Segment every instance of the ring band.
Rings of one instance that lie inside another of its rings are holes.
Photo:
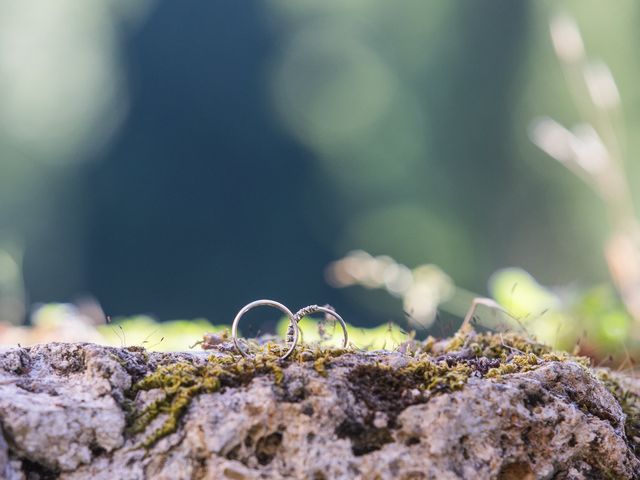
[[[290,325],[293,326],[293,340],[290,347],[280,358],[284,360],[293,352],[298,342],[299,336],[299,328],[294,315],[286,306],[278,302],[271,300],[264,299],[252,302],[243,307],[238,313],[234,319],[232,326],[232,337],[234,345],[244,358],[248,357],[248,353],[240,346],[237,333],[240,320],[248,311],[256,307],[263,306],[267,306],[279,309],[289,317]],[[336,314],[332,314],[338,318]]]
[[[346,323],[340,315],[333,309],[316,305],[311,305],[301,309],[293,315],[295,321],[293,322],[297,327],[299,321],[304,317],[316,313],[324,313],[333,317],[339,322],[343,331],[343,343],[342,348],[346,348],[348,344],[348,335]],[[297,338],[299,328],[294,329],[294,338]]]

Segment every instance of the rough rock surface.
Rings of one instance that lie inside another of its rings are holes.
[[[311,479],[535,479],[640,478],[640,462],[634,451],[636,444],[625,432],[626,415],[620,403],[590,369],[568,359],[536,359],[532,368],[515,373],[487,374],[491,362],[474,358],[476,367],[458,389],[436,382],[426,389],[401,372],[415,362],[415,355],[397,352],[354,352],[337,355],[321,366],[303,356],[279,366],[281,375],[259,374],[238,386],[223,386],[218,392],[195,395],[178,421],[177,429],[145,448],[140,443],[167,420],[166,408],[140,433],[133,434],[126,430],[132,409],[140,409],[165,395],[161,389],[137,390],[131,387],[163,365],[181,364],[206,365],[210,354],[151,353],[139,348],[119,349],[87,344],[51,344],[0,352],[0,476],[7,479],[262,479],[290,478]],[[450,354],[433,360],[435,364],[455,365],[463,357]],[[624,377],[625,389],[638,386],[633,378]]]

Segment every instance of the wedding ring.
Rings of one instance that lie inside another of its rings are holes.
[[[290,330],[293,326],[293,338],[291,342],[291,345],[285,353],[279,359],[286,359],[294,350],[297,345],[299,337],[299,329],[293,313],[284,305],[278,302],[271,300],[264,299],[252,302],[248,304],[239,311],[234,320],[232,326],[232,337],[234,345],[243,357],[247,357],[250,355],[241,346],[238,337],[238,326],[241,319],[249,310],[261,306],[267,306],[279,309],[281,311],[289,318],[290,324]]]
[[[300,320],[304,317],[316,313],[322,313],[333,317],[337,320],[341,327],[343,331],[343,341],[342,348],[346,348],[348,344],[348,335],[346,323],[340,315],[334,310],[332,308],[315,305],[310,305],[299,310],[294,315],[294,320],[296,321],[291,323],[297,325]],[[293,331],[294,337],[297,333],[297,329]]]

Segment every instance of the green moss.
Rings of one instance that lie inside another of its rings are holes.
[[[353,350],[349,349],[335,348],[318,348],[311,352],[311,355],[305,355],[302,353],[298,353],[295,358],[296,360],[301,361],[311,358],[313,362],[313,369],[319,374],[326,377],[327,375],[327,367],[330,363],[332,359],[343,355],[346,353],[353,353]]]
[[[130,394],[134,395],[138,392],[159,389],[162,393],[161,397],[152,402],[140,411],[133,411],[129,418],[129,433],[134,434],[143,432],[150,423],[161,414],[168,414],[164,424],[143,440],[142,445],[148,448],[161,438],[177,430],[179,420],[186,410],[193,398],[200,394],[216,392],[224,387],[240,386],[247,383],[257,375],[273,374],[275,384],[283,381],[283,373],[278,363],[279,352],[275,352],[272,346],[268,345],[257,355],[250,359],[229,355],[225,356],[210,356],[206,363],[196,364],[185,361],[159,367],[156,371],[148,375],[133,386]]]
[[[477,356],[506,359],[510,355],[514,353],[525,354],[533,354],[537,356],[551,353],[552,351],[550,347],[514,333],[484,333],[478,334],[472,331],[467,331],[463,332],[459,332],[446,343],[443,351],[448,353],[467,349],[473,352]],[[438,348],[438,343],[431,341],[425,344],[425,351],[432,352]]]
[[[336,428],[336,435],[340,438],[346,437],[350,438],[354,455],[360,455],[380,448],[394,439],[388,429],[396,428],[398,415],[409,406],[426,402],[435,395],[452,392],[462,389],[471,377],[488,378],[498,378],[504,375],[529,371],[537,368],[549,361],[583,360],[566,354],[550,352],[549,348],[514,335],[480,335],[471,332],[440,342],[430,338],[422,344],[422,350],[409,356],[407,364],[397,369],[380,360],[368,363],[361,363],[350,370],[347,376],[349,387],[355,399],[366,406],[363,417],[350,417]],[[375,414],[383,412],[388,420],[384,429],[375,424]]]
[[[447,352],[459,351],[463,348],[468,340],[469,336],[469,332],[464,331],[459,331],[447,342],[444,350]],[[429,352],[438,344],[434,341],[429,341],[425,346],[425,351]]]
[[[326,377],[327,376],[326,367],[327,360],[323,357],[318,357],[320,358],[315,359],[313,366],[314,366],[314,370],[321,375]]]
[[[435,363],[429,355],[423,354],[418,357],[411,363],[407,366],[397,370],[397,375],[408,375],[414,380],[415,386],[421,390],[436,391],[453,391],[462,388],[473,371],[473,368],[465,362],[459,362],[452,365],[446,361]]]
[[[228,354],[220,356],[214,355],[210,356],[205,363],[199,364],[187,361],[161,366],[135,384],[129,392],[129,397],[134,397],[138,392],[159,389],[162,396],[140,410],[131,409],[128,420],[128,433],[135,434],[144,432],[151,422],[161,414],[166,414],[167,418],[162,425],[143,440],[141,446],[150,447],[159,439],[177,430],[180,419],[193,399],[200,394],[213,393],[225,387],[238,387],[249,383],[253,378],[263,375],[273,375],[274,383],[279,385],[285,379],[280,358],[286,348],[276,343],[267,343],[257,349],[255,355],[249,358]],[[344,349],[326,349],[318,348],[312,351],[308,350],[294,352],[290,361],[303,362],[309,360],[313,361],[313,368],[320,374],[326,376],[327,366],[331,359],[351,351]]]
[[[487,372],[486,377],[491,378],[497,378],[507,374],[510,374],[529,371],[536,368],[540,363],[540,359],[533,352],[528,354],[516,355],[508,362],[502,363],[497,367],[492,368]]]
[[[625,431],[630,445],[636,454],[640,453],[640,395],[625,389],[611,374],[608,370],[601,369],[596,371],[596,376],[605,386],[619,403],[625,415]]]
[[[399,368],[393,368],[381,363],[364,363],[353,368],[348,377],[371,404],[387,399],[376,409],[383,411],[406,407],[406,402],[424,401],[432,394],[460,390],[471,376],[494,378],[504,375],[532,370],[547,361],[581,360],[566,354],[553,353],[549,348],[513,334],[477,334],[467,331],[443,343],[430,338],[406,356],[408,364]],[[276,385],[284,381],[283,364],[297,362],[308,364],[320,375],[327,376],[331,363],[334,359],[355,351],[351,349],[323,348],[299,348],[284,362],[279,359],[286,349],[282,344],[269,343],[258,347],[252,357],[246,358],[231,354],[211,355],[206,362],[186,361],[161,366],[135,384],[129,393],[131,399],[140,391],[160,390],[161,396],[140,410],[131,409],[128,432],[135,435],[144,432],[153,420],[162,414],[166,416],[164,423],[141,441],[143,446],[150,447],[159,439],[177,430],[181,418],[194,398],[200,394],[216,392],[223,388],[247,385],[255,376],[272,375]],[[417,395],[410,393],[402,401],[398,400],[398,392],[422,392]]]

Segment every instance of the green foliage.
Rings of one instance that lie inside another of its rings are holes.
[[[612,286],[602,285],[583,290],[553,289],[541,285],[530,275],[522,269],[507,269],[494,273],[490,283],[492,296],[518,320],[511,320],[509,327],[518,329],[524,326],[528,333],[548,344],[560,349],[571,350],[577,346],[595,358],[602,359],[612,354],[619,357],[626,347],[631,352],[637,351],[640,347],[631,334],[633,323]]]
[[[383,324],[372,328],[366,328],[356,327],[347,323],[350,343],[355,347],[368,350],[391,349],[396,347],[409,339],[410,334],[394,323]],[[342,332],[339,326],[332,321],[326,322],[308,317],[304,317],[299,323],[303,341],[307,343],[314,343],[322,341],[326,345],[337,345],[342,343]],[[288,319],[283,318],[278,323],[276,330],[279,335],[285,336],[289,323]]]
[[[228,326],[216,326],[203,319],[170,321],[166,322],[158,322],[147,316],[136,316],[117,320],[113,323],[99,326],[98,330],[108,344],[115,346],[127,346],[132,345],[141,346],[153,351],[177,351],[189,349],[197,340],[202,338],[205,333],[216,333],[224,331]]]
[[[229,325],[214,325],[203,319],[158,322],[146,315],[115,320],[112,324],[98,326],[98,331],[105,338],[105,343],[115,346],[141,346],[153,351],[180,351],[190,349],[200,349],[196,341],[209,333],[221,333],[229,329]],[[396,324],[390,323],[371,328],[361,328],[347,324],[350,342],[354,347],[369,350],[392,349],[406,341],[412,336]],[[332,321],[326,322],[306,317],[299,322],[304,343],[313,344],[320,342],[326,346],[336,346],[342,342],[342,333],[339,327],[335,328]],[[282,318],[277,324],[276,333],[284,338],[288,327],[288,318]]]

